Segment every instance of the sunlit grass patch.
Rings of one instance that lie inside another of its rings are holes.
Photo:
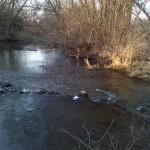
[[[147,80],[150,80],[150,55],[149,48],[144,48],[143,50],[136,49],[130,46],[127,46],[127,47],[123,49],[119,49],[111,52],[108,52],[108,58],[110,59],[110,63],[107,65],[105,65],[106,68],[114,70],[122,71],[126,73],[129,77],[139,78]],[[141,47],[139,48],[141,49]]]

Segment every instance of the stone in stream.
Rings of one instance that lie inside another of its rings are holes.
[[[57,92],[53,91],[51,92],[47,92],[46,95],[53,95],[57,96],[61,95]]]
[[[80,97],[76,95],[76,96],[73,97],[73,99],[74,101],[79,100],[80,100]]]
[[[112,109],[113,109],[120,112],[126,112],[127,110],[128,109],[124,106],[112,103],[113,104],[110,104]]]
[[[16,91],[13,87],[12,89],[12,84],[9,82],[0,82],[0,93],[12,92],[16,92]]]
[[[11,92],[17,92],[16,89],[12,88],[8,91]]]
[[[32,92],[28,89],[25,89],[25,88],[18,93],[22,94],[26,94]]]
[[[146,110],[146,107],[144,106],[138,106],[136,109],[136,111],[143,112],[147,111]]]
[[[88,103],[90,102],[91,106],[92,105],[100,106],[101,107],[105,105],[105,106],[109,107],[113,110],[117,112],[122,113],[128,112],[127,108],[125,106],[119,105],[115,103],[117,101],[112,102],[114,103],[109,103],[111,102],[107,100],[103,101],[93,101],[89,96],[87,93],[88,92],[83,91],[80,91],[79,95],[78,93],[78,96],[73,97],[73,100],[79,100],[84,101]]]
[[[76,95],[71,99],[76,101],[77,100],[85,101],[89,101],[90,99],[87,93],[85,92],[87,91],[80,91],[78,95]]]
[[[79,92],[78,97],[81,99],[79,100],[88,101],[90,100],[89,96],[86,91],[80,91],[80,94]]]
[[[49,91],[43,90],[38,90],[34,93],[36,93],[40,95],[46,94],[50,92]]]
[[[58,96],[60,94],[58,92],[52,91],[52,92],[45,90],[39,90],[34,93],[36,93],[40,95],[45,95],[43,94],[50,96],[48,95],[53,95]]]
[[[36,49],[29,49],[28,47],[28,51],[39,51]]]
[[[12,87],[12,85],[9,81],[8,83],[6,83],[2,86],[5,87]]]
[[[0,88],[0,93],[6,93],[5,89],[1,87]]]
[[[7,87],[12,87],[12,84],[9,82],[0,82],[0,86],[4,88]]]
[[[45,90],[39,90],[35,91],[35,93],[40,95],[44,95],[44,94],[48,96],[53,95],[57,96],[60,95],[58,92],[52,91],[52,92]]]

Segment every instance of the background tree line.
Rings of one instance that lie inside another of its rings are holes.
[[[23,30],[23,26],[25,25],[25,19],[27,18],[26,14],[24,10],[26,4],[28,0],[21,1],[17,0],[0,0],[0,39],[3,40],[7,39],[11,39],[11,37],[15,38],[20,31]]]
[[[149,59],[145,59],[150,41],[150,11],[147,7],[149,0],[46,0],[42,2],[34,0],[0,0],[0,39],[17,39],[32,40],[36,39],[44,41],[50,45],[55,47],[58,46],[64,49],[66,53],[77,58],[85,58],[85,61],[88,67],[92,68],[88,59],[94,57],[97,61],[98,65],[96,67],[103,65],[114,69],[118,69],[122,68],[131,72],[140,65],[134,62],[140,61],[142,66],[147,66],[147,61],[149,64]],[[141,69],[149,73],[150,67],[145,69]],[[140,17],[141,13],[145,14],[145,18]],[[143,61],[143,57],[146,61]]]

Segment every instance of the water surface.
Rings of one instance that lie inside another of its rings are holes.
[[[150,84],[140,80],[128,78],[118,73],[105,70],[96,70],[90,71],[85,69],[84,65],[77,67],[75,61],[65,57],[59,50],[47,48],[41,44],[7,43],[0,43],[0,82],[10,81],[17,92],[13,93],[0,94],[0,149],[5,150],[67,150],[86,149],[74,140],[67,134],[61,131],[64,130],[69,132],[72,134],[77,136],[86,141],[88,135],[84,128],[81,128],[84,123],[90,133],[92,141],[100,139],[114,119],[116,119],[110,131],[112,137],[116,138],[122,147],[132,140],[131,127],[133,123],[135,131],[134,129],[135,136],[139,133],[143,125],[143,121],[139,120],[134,114],[138,106],[143,106],[147,109],[144,113],[148,118],[150,115]],[[20,95],[17,93],[24,88],[33,91],[40,90],[56,91],[63,95],[76,95],[79,91],[84,90],[88,92],[89,96],[96,101],[105,100],[112,100],[121,99],[116,102],[120,105],[125,105],[128,109],[130,113],[123,114],[113,110],[108,105],[94,105],[78,101],[67,100],[65,96],[54,96],[38,95],[34,93]],[[140,136],[139,146],[143,143],[143,149],[149,149],[150,135],[150,118],[144,121],[145,127]],[[107,135],[103,143],[111,143],[109,136]]]

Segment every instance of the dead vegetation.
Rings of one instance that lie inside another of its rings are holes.
[[[149,49],[150,37],[150,33],[149,10],[146,9],[146,7],[148,0],[138,1],[140,0],[122,0],[120,3],[120,0],[53,0],[46,0],[43,6],[44,11],[37,23],[38,25],[37,32],[39,36],[43,38],[46,42],[55,47],[58,46],[64,49],[65,54],[78,58],[82,58],[84,59],[88,69],[96,69],[102,67],[104,67],[115,70],[120,70],[126,72],[129,76],[134,77],[146,78],[150,78],[149,75],[150,66],[149,65],[149,59],[144,57],[148,55],[145,53],[145,49]],[[91,66],[90,59],[92,58],[96,59],[96,64]],[[144,13],[147,19],[140,18],[141,13]],[[143,71],[140,71],[141,66]],[[140,60],[137,58],[140,57]]]

